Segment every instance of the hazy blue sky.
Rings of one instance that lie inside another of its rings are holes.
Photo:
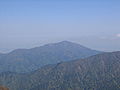
[[[76,42],[94,49],[111,51],[120,50],[120,0],[0,0],[0,52],[4,52],[12,50],[18,48],[29,48],[42,45],[46,43],[55,42],[57,42],[65,40]]]

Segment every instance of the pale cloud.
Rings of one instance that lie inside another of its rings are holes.
[[[115,36],[120,37],[120,33]]]

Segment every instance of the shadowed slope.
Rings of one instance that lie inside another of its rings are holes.
[[[56,64],[52,65],[48,65],[41,68],[40,69],[28,74],[19,74],[7,73],[0,74],[0,83],[7,86],[12,90],[53,90],[120,90],[120,52],[113,52],[111,53],[105,53],[89,57],[89,58],[67,62],[63,62]],[[11,81],[13,82],[10,82]]]

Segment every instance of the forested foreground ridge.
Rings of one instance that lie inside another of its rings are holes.
[[[104,53],[96,55],[83,59],[70,61],[66,62],[62,62],[57,64],[49,65],[44,66],[37,70],[33,72],[25,74],[13,73],[9,72],[1,73],[0,76],[0,85],[4,86],[9,87],[10,90],[120,90],[120,52],[118,51],[119,52]]]

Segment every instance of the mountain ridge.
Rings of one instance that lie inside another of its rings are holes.
[[[114,52],[104,53],[88,57],[88,58],[78,60],[74,60],[66,62],[62,62],[57,64],[49,65],[44,66],[37,70],[27,74],[7,73],[8,74],[3,73],[2,76],[0,73],[0,84],[3,85],[4,85],[10,88],[10,90],[51,90],[92,90],[119,90],[120,82],[120,51],[116,52]],[[12,81],[13,79],[13,83],[8,81]],[[13,86],[14,85],[16,86]]]
[[[64,42],[52,43],[54,44],[49,44],[34,48],[28,49],[17,49],[11,52],[0,56],[0,64],[1,62],[0,68],[0,72],[10,71],[13,72],[22,72],[20,73],[30,72],[36,70],[42,66],[49,64],[53,64],[58,63],[62,61],[68,61],[76,59],[83,58],[97,54],[102,53],[101,51],[92,50],[81,45],[74,43],[66,41],[62,41]]]

